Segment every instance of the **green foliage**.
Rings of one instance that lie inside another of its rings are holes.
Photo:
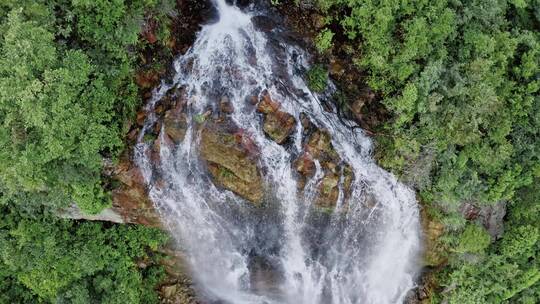
[[[116,226],[106,227],[103,223],[91,222],[79,223],[72,221],[54,219],[42,214],[39,218],[29,218],[4,208],[0,217],[3,224],[0,227],[0,276],[4,278],[0,283],[0,287],[12,300],[19,299],[24,302],[34,299],[51,303],[157,303],[157,295],[153,288],[163,277],[163,270],[157,266],[151,266],[145,269],[139,269],[135,262],[135,258],[156,262],[157,255],[149,256],[149,252],[157,250],[166,240],[165,234],[156,229],[131,226]]]
[[[408,2],[394,1],[375,2],[369,1],[323,0],[319,3],[322,9],[331,13],[342,24],[344,33],[350,38],[359,42],[357,65],[368,72],[370,86],[382,94],[384,104],[395,118],[380,131],[387,136],[379,140],[380,162],[400,175],[407,175],[411,164],[422,163],[427,151],[433,151],[431,182],[420,189],[425,199],[445,205],[454,205],[463,200],[474,200],[488,203],[512,198],[517,189],[531,182],[531,178],[539,172],[538,157],[539,146],[538,133],[538,92],[540,85],[537,75],[540,71],[540,41],[538,33],[538,13],[532,9],[536,0],[513,2],[514,6],[501,1],[450,2],[445,0]],[[350,12],[343,17],[343,12]]]
[[[145,9],[161,4],[156,1],[91,1],[81,0],[68,2],[59,1],[8,1],[0,5],[0,88],[0,178],[2,201],[12,200],[18,197],[32,198],[16,200],[21,204],[32,202],[36,204],[46,204],[52,207],[64,206],[74,201],[86,212],[95,213],[110,203],[101,181],[101,169],[104,157],[114,158],[123,147],[122,139],[125,122],[132,114],[137,103],[137,90],[133,82],[133,56],[128,53],[128,47],[137,43]]]
[[[417,187],[428,208],[436,209],[447,231],[440,241],[453,250],[448,255],[448,265],[439,280],[445,291],[436,298],[453,303],[540,303],[539,230],[540,199],[537,194],[540,169],[540,15],[539,0],[409,1],[396,1],[317,0],[320,10],[340,24],[343,32],[357,48],[351,55],[359,69],[365,72],[369,86],[382,96],[381,102],[393,117],[378,129],[378,159],[381,164]],[[507,200],[511,205],[503,238],[490,245],[490,237],[478,223],[467,223],[458,210],[463,201],[486,204]]]
[[[332,40],[334,36],[334,34],[331,30],[327,29],[322,30],[317,36],[315,40],[315,45],[318,51],[321,53],[325,52],[333,46]]]
[[[318,93],[322,92],[326,89],[328,81],[328,72],[324,66],[320,65],[315,65],[306,73],[308,87],[313,91]]]
[[[164,234],[154,229],[55,219],[47,212],[76,202],[82,210],[91,213],[97,212],[110,203],[107,191],[103,189],[102,170],[103,158],[114,159],[123,148],[122,140],[127,123],[138,103],[137,88],[133,83],[134,53],[145,15],[162,15],[168,1],[144,0],[128,1],[46,0],[4,0],[0,5],[0,303],[156,303],[158,299],[154,288],[164,275],[162,269],[155,265],[159,256],[153,252],[165,241]],[[144,259],[148,267],[141,269],[136,264],[136,259]]]
[[[464,230],[460,237],[459,241],[457,245],[456,251],[460,253],[480,253],[484,251],[489,245],[491,241],[490,235],[486,231],[483,227],[473,224],[469,224]]]
[[[443,275],[442,281],[445,286],[451,287],[450,292],[446,296],[450,303],[501,303],[506,300],[512,299],[511,303],[537,303],[540,299],[540,265],[537,259],[540,254],[539,232],[540,226],[540,215],[539,211],[540,205],[540,191],[538,181],[532,187],[522,190],[509,211],[507,227],[511,227],[505,233],[502,239],[497,242],[482,256],[480,261],[474,261],[460,260],[453,263]],[[479,233],[464,232],[471,241]],[[467,243],[477,249],[479,248],[472,241]]]

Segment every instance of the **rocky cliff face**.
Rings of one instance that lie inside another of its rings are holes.
[[[200,158],[206,165],[208,173],[217,185],[233,192],[258,206],[264,199],[264,180],[262,176],[264,169],[260,167],[259,152],[255,144],[250,137],[232,123],[226,96],[220,99],[220,107],[216,109],[209,109],[204,115],[194,118],[201,139],[199,149]],[[315,202],[318,207],[332,209],[338,201],[339,185],[342,178],[346,194],[348,193],[353,179],[351,167],[342,161],[332,146],[330,135],[324,130],[317,129],[305,116],[303,120],[304,127],[303,142],[306,148],[305,153],[299,156],[291,165],[298,173],[298,177],[303,181],[315,174],[316,163],[320,165],[323,177],[318,187],[319,199]],[[113,191],[115,204],[113,208],[126,222],[150,225],[159,225],[159,219],[153,211],[149,201],[141,174],[127,156],[122,163],[114,169],[115,176],[120,185]],[[148,141],[154,142],[150,159],[157,160],[162,145],[172,146],[185,138],[187,123],[186,103],[183,88],[172,88],[161,103],[156,108],[157,121],[151,133],[146,135]],[[296,121],[291,115],[280,109],[280,102],[273,99],[268,93],[262,92],[260,99],[255,96],[251,100],[263,119],[263,129],[269,138],[282,145],[289,144],[289,137],[295,130]],[[138,137],[139,127],[133,134],[134,138]],[[139,116],[144,121],[142,112]],[[305,184],[300,183],[302,189]],[[163,132],[165,136],[159,135]]]

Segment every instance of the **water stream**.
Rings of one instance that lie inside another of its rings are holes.
[[[221,0],[213,0],[220,18],[216,22],[203,26],[194,44],[187,53],[175,60],[175,78],[162,83],[146,106],[147,118],[135,150],[135,158],[150,189],[150,196],[177,241],[186,250],[193,277],[204,301],[211,303],[255,304],[270,303],[302,304],[401,303],[407,293],[413,286],[418,270],[417,260],[420,247],[419,213],[414,193],[377,165],[372,158],[372,142],[360,129],[350,127],[353,123],[339,118],[321,96],[310,92],[303,75],[309,65],[310,55],[286,37],[286,31],[277,27],[264,31],[257,25],[262,13],[252,10],[244,11]],[[221,97],[226,95],[233,109],[227,118],[252,141],[258,152],[258,162],[267,194],[262,207],[257,207],[230,191],[216,186],[200,156],[201,119],[217,111]],[[320,163],[315,161],[315,172],[305,183],[304,191],[300,191],[298,176],[292,165],[297,157],[305,152],[304,126],[300,123],[305,115],[317,129],[330,133],[332,145],[342,162],[350,165],[354,176],[349,193],[345,193],[342,176],[337,203],[332,212],[321,212],[314,206],[323,174]],[[158,156],[152,156],[152,145],[144,137],[154,129],[159,118],[156,109],[172,88],[181,88],[186,100],[187,126],[185,137],[178,144],[170,144],[162,127],[157,141],[161,142]],[[259,97],[266,91],[280,104],[280,109],[295,117],[296,125],[289,141],[281,146],[269,138],[263,130],[260,114],[249,100],[254,94]]]

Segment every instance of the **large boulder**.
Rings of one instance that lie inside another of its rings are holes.
[[[326,131],[317,129],[305,116],[301,115],[301,120],[304,130],[305,141],[304,151],[295,161],[293,165],[297,172],[299,179],[299,190],[303,189],[308,179],[313,177],[316,168],[315,161],[318,161],[321,166],[323,176],[318,185],[318,196],[314,203],[314,206],[324,211],[331,211],[335,209],[339,196],[341,186],[345,200],[350,196],[351,188],[354,177],[353,171],[351,166],[343,161],[335,150],[332,145],[330,134]]]
[[[317,201],[315,202],[317,207],[324,208],[333,208],[338,200],[339,190],[340,175],[330,171],[326,171],[324,176],[320,184],[319,197]]]
[[[504,218],[506,214],[506,202],[501,201],[493,204],[475,204],[471,202],[463,202],[460,206],[459,210],[464,218],[470,221],[474,221],[485,227],[493,240],[499,239],[502,235],[504,231]]]
[[[209,172],[217,183],[246,199],[256,204],[262,203],[263,195],[263,188],[261,175],[252,154],[242,138],[245,135],[231,133],[224,130],[217,125],[210,123],[202,129],[200,150],[201,156],[208,164]]]
[[[68,207],[57,211],[56,213],[59,217],[67,219],[79,220],[98,221],[110,222],[118,224],[124,224],[125,220],[119,212],[111,208],[107,208],[96,214],[86,214],[75,204]]]
[[[185,136],[188,126],[187,119],[186,115],[177,109],[171,109],[165,113],[163,120],[164,130],[167,136],[176,144],[177,144],[184,140]]]
[[[323,162],[330,161],[339,162],[340,159],[338,154],[334,149],[331,142],[331,137],[329,133],[321,130],[317,130],[311,134],[308,140],[306,148],[309,153],[315,158],[319,159]]]
[[[266,134],[276,142],[279,144],[283,144],[294,130],[296,122],[293,116],[286,112],[280,110],[280,105],[272,99],[269,93],[264,93],[258,105],[257,110],[262,113],[264,113],[264,118],[263,129]]]
[[[126,152],[121,158],[119,163],[115,165],[109,161],[105,165],[104,173],[111,179],[113,187],[112,194],[112,206],[103,210],[97,214],[87,214],[83,212],[75,205],[57,211],[58,216],[65,218],[81,220],[102,221],[111,222],[121,224],[140,224],[153,227],[161,227],[161,222],[160,217],[148,195],[148,190],[140,169],[134,163]]]
[[[115,169],[113,178],[117,181],[117,186],[113,191],[113,203],[112,210],[121,215],[125,223],[131,223],[157,227],[161,226],[160,216],[156,211],[152,202],[149,198],[147,188],[144,179],[140,170],[135,164],[130,161],[128,157],[124,157]]]

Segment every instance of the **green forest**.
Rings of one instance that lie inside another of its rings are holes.
[[[60,219],[54,216],[56,210],[75,202],[86,213],[96,213],[111,204],[108,182],[102,175],[103,159],[115,160],[123,149],[127,123],[140,103],[133,75],[137,48],[141,48],[139,34],[145,14],[163,15],[164,2],[149,0],[128,1],[118,0],[54,0],[5,0],[0,3],[0,189],[0,303],[155,303],[159,299],[154,288],[164,275],[163,269],[157,266],[140,269],[136,264],[137,259],[158,259],[159,255],[154,253],[168,238],[162,231],[150,228]]]
[[[312,41],[321,58],[338,51],[346,52],[371,89],[376,92],[379,105],[388,113],[388,119],[376,128],[376,155],[378,163],[415,188],[427,217],[443,225],[444,233],[437,240],[437,262],[425,262],[431,269],[432,288],[429,303],[473,304],[490,303],[540,303],[540,0],[316,0],[314,10],[323,15],[326,25]],[[145,18],[152,16],[158,20],[166,20],[174,2],[162,0],[3,0],[0,4],[0,256],[0,303],[158,303],[158,294],[155,288],[165,275],[158,251],[167,241],[167,235],[158,229],[141,226],[59,219],[54,212],[75,203],[86,213],[94,214],[111,205],[111,182],[103,173],[105,159],[116,162],[124,149],[129,125],[143,102],[134,75],[138,62],[137,55],[147,43],[140,35]],[[494,239],[478,221],[466,219],[459,211],[464,201],[484,206],[505,202],[507,207],[502,238]],[[322,61],[307,76],[315,91],[322,91],[328,76]],[[140,259],[153,260],[152,267],[139,268],[136,264]],[[271,1],[275,5],[299,5],[299,1]],[[165,26],[158,31],[162,41],[169,31]]]
[[[380,97],[381,104],[390,114],[390,119],[378,127],[377,156],[380,164],[416,188],[423,206],[430,217],[444,224],[444,235],[439,238],[437,246],[444,261],[435,272],[436,287],[431,298],[431,303],[538,303],[540,299],[540,212],[540,7],[540,0],[438,0],[426,1],[318,0],[317,4],[328,26],[319,33],[315,40],[317,51],[324,53],[341,46],[331,40],[340,34],[348,40],[344,47],[358,69],[367,75],[367,83]],[[503,238],[495,240],[476,221],[468,221],[458,212],[462,202],[473,202],[480,206],[503,202],[508,202]]]

